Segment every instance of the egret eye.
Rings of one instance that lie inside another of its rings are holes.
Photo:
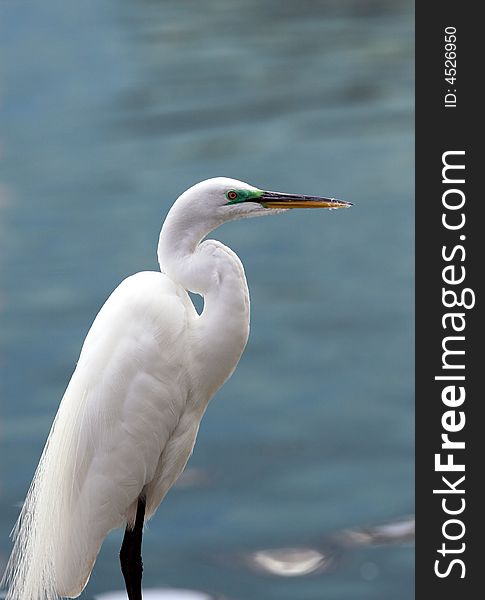
[[[238,193],[233,190],[232,190],[228,192],[227,193],[226,195],[228,199],[232,201],[237,199],[238,197]]]

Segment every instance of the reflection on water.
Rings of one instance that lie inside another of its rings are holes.
[[[388,523],[378,526],[344,531],[339,537],[341,542],[347,547],[355,547],[397,543],[414,542],[415,536],[415,522],[414,518],[407,518],[396,522]]]
[[[161,589],[147,589],[143,590],[143,596],[144,600],[223,600],[222,596],[212,596],[203,592],[183,589],[159,588]],[[109,592],[108,592],[95,596],[95,600],[126,600],[126,590]]]
[[[213,235],[235,249],[244,261],[252,298],[252,332],[239,368],[207,410],[188,473],[170,493],[147,529],[144,542],[146,590],[165,588],[203,590],[235,600],[311,600],[409,600],[413,593],[413,551],[409,544],[391,543],[396,528],[358,529],[360,523],[395,522],[399,515],[413,513],[413,293],[412,250],[413,138],[412,3],[407,0],[303,0],[166,1],[88,0],[77,3],[43,0],[0,4],[0,56],[13,57],[0,65],[2,112],[0,218],[0,570],[10,548],[8,537],[87,329],[101,304],[122,278],[136,271],[156,268],[155,247],[161,222],[175,196],[196,181],[220,174],[235,177],[268,189],[335,196],[354,202],[352,210],[313,215],[304,212],[228,224]],[[122,534],[118,530],[106,539],[84,598],[123,587],[117,559]],[[307,576],[272,576],[277,571]]]
[[[322,537],[313,547],[287,548],[281,548],[253,551],[240,559],[236,557],[231,560],[235,564],[243,564],[256,571],[284,577],[301,576],[324,571],[332,571],[338,568],[338,563],[346,559],[352,550],[368,546],[410,543],[414,542],[415,532],[415,525],[414,518],[409,518],[371,527],[347,530]],[[364,563],[362,567],[369,578],[372,568],[368,566],[374,563]]]
[[[249,569],[258,573],[280,577],[297,577],[324,572],[330,573],[338,568],[338,564],[348,559],[348,552],[366,546],[410,543],[414,541],[415,523],[413,518],[409,518],[371,527],[348,530],[328,536],[327,541],[321,541],[318,547],[280,548],[254,551],[243,556],[225,557],[224,563]],[[199,591],[176,589],[146,589],[144,593],[144,600],[209,600],[214,597]],[[371,561],[364,561],[360,567],[362,578],[367,581],[374,581],[379,575],[379,566]],[[124,590],[117,592],[109,592],[96,596],[97,600],[123,600],[126,594]]]
[[[333,560],[316,550],[308,548],[286,548],[288,549],[266,550],[256,551],[251,557],[251,562],[257,570],[280,576],[301,576],[328,569]]]

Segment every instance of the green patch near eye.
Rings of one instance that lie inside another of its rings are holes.
[[[225,195],[228,200],[227,205],[231,205],[249,201],[256,200],[263,194],[263,190],[256,190],[258,189],[251,190],[245,189],[239,190],[233,189],[235,190],[229,190]]]

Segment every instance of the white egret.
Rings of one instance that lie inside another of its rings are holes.
[[[8,586],[7,600],[53,600],[59,597],[77,597],[86,586],[102,543],[110,529],[126,526],[120,559],[129,600],[140,600],[142,571],[141,546],[143,527],[184,469],[194,445],[200,421],[212,396],[232,374],[246,345],[249,331],[249,295],[243,266],[235,253],[220,242],[203,238],[222,223],[245,217],[273,214],[291,208],[341,208],[351,204],[333,199],[263,191],[235,179],[215,178],[197,184],[181,195],[170,209],[161,231],[157,253],[161,272],[140,272],[124,280],[107,300],[94,321],[83,344],[77,366],[65,392],[13,534],[14,546],[3,580]],[[198,315],[187,292],[203,295],[204,311]]]

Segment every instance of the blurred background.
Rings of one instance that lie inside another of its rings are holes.
[[[0,169],[0,573],[10,550],[9,536],[87,330],[102,303],[121,280],[136,271],[157,269],[156,248],[160,226],[175,197],[196,181],[221,175],[242,179],[264,189],[334,196],[356,203],[350,211],[295,211],[273,218],[229,223],[213,235],[236,250],[245,265],[252,301],[252,330],[247,349],[234,376],[215,397],[206,413],[189,467],[150,523],[144,539],[145,588],[187,588],[209,596],[234,600],[406,600],[413,597],[413,553],[410,515],[414,511],[413,366],[413,3],[407,0],[206,0],[107,0],[0,2]],[[117,559],[122,531],[113,532],[106,540],[84,598],[124,589]]]

